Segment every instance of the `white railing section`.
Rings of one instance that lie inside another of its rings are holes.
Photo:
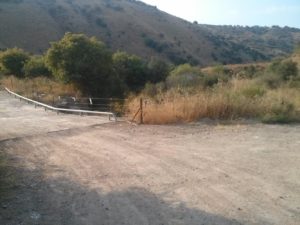
[[[82,115],[83,114],[84,114],[103,115],[108,116],[110,121],[112,116],[113,118],[114,119],[112,120],[117,121],[116,115],[114,113],[110,112],[91,111],[87,110],[70,109],[60,108],[54,107],[34,100],[24,97],[11,91],[7,88],[5,86],[5,89],[8,93],[13,95],[21,100],[22,99],[27,102],[30,103],[34,104],[36,106],[40,106],[44,108],[45,110],[49,109],[50,110],[58,112],[56,113],[63,112],[78,113]]]

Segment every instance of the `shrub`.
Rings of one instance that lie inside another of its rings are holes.
[[[299,71],[298,70],[297,63],[292,61],[293,60],[282,61],[278,60],[274,62],[269,66],[269,70],[277,75],[282,79],[284,80],[288,80],[293,77],[297,76]]]
[[[253,65],[249,65],[251,66],[245,66],[243,69],[243,73],[240,75],[244,78],[253,78],[256,74],[257,76],[258,71],[256,67]]]
[[[174,89],[163,92],[159,92],[152,86],[148,86],[148,92],[152,91],[151,96],[144,108],[145,115],[144,119],[145,123],[157,124],[161,124],[179,122],[187,122],[196,121],[203,118],[220,119],[238,119],[242,118],[253,119],[262,119],[263,122],[278,122],[282,123],[287,122],[300,122],[300,93],[298,89],[280,88],[274,90],[265,88],[264,86],[258,86],[257,81],[242,79],[233,79],[229,82],[221,85],[216,85],[212,88],[204,89],[199,88],[189,93],[187,89]],[[130,113],[134,115],[139,102],[140,95],[135,98],[131,99],[128,105]],[[152,95],[156,93],[156,97]]]
[[[161,43],[151,38],[147,37],[145,37],[144,40],[145,45],[150,48],[151,48],[160,53],[162,52],[169,47],[167,43]]]
[[[231,75],[231,70],[222,65],[218,65],[213,68],[213,72],[219,75]]]
[[[33,56],[25,63],[24,68],[25,76],[28,77],[46,76],[50,76],[51,74],[51,73],[45,64],[44,58],[40,56]]]
[[[270,112],[263,116],[262,121],[262,122],[267,123],[282,123],[299,122],[300,120],[299,114],[298,116],[296,112],[295,114],[295,108],[294,104],[289,101],[282,100],[278,105],[278,103],[271,108]]]
[[[180,65],[176,67],[171,71],[170,75],[173,76],[181,76],[187,74],[189,74],[202,75],[202,74],[201,70],[197,67],[194,67],[189,64],[183,64],[181,65]]]
[[[17,76],[18,77],[23,77],[24,75],[24,73],[23,69],[24,65],[29,59],[29,55],[21,49],[15,48],[11,49],[9,49],[0,53],[0,59],[1,69],[3,70],[4,74],[12,74]]]
[[[206,87],[211,87],[218,83],[219,81],[219,76],[217,75],[204,75],[203,80],[203,86]]]
[[[143,93],[147,96],[153,97],[157,95],[158,94],[158,90],[155,84],[151,83],[146,83],[146,84],[143,90]]]
[[[52,44],[46,55],[46,64],[53,74],[56,77],[66,82],[72,82],[78,85],[85,94],[94,95],[111,96],[111,90],[113,85],[112,61],[111,54],[103,43],[94,38],[89,38],[82,34],[78,34],[66,33],[64,37],[59,41]]]
[[[160,82],[155,84],[147,82],[145,86],[142,93],[146,96],[148,97],[155,98],[161,94],[166,90],[166,86],[164,82]]]
[[[165,80],[169,74],[170,72],[170,66],[165,62],[161,60],[152,58],[149,62],[148,65],[149,74],[148,77],[148,81],[152,82],[153,83],[157,83]]]
[[[166,81],[168,88],[177,87],[177,88],[192,87],[198,86],[202,83],[203,79],[203,75],[200,69],[196,67],[192,67],[191,65],[187,64],[177,66],[173,71],[172,70]]]
[[[113,61],[113,66],[114,70],[122,81],[126,84],[129,89],[133,91],[137,91],[141,89],[145,84],[147,80],[147,74],[148,74],[146,65],[142,59],[134,55],[130,55],[125,52],[115,52],[112,57]]]
[[[282,86],[282,80],[280,76],[279,78],[279,76],[275,74],[270,72],[266,72],[263,76],[259,78],[259,79],[269,87],[272,88],[278,88],[281,84]]]

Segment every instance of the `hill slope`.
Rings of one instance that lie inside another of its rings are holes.
[[[269,58],[280,56],[284,56],[288,53],[291,53],[294,49],[296,44],[300,43],[300,29],[287,27],[282,28],[278,26],[266,27],[252,26],[254,27],[230,26],[221,26],[205,25],[201,25],[201,27],[214,35],[221,36],[226,40],[230,40],[238,44],[245,44],[250,47],[262,53]]]
[[[273,54],[266,53],[265,48],[256,48],[256,44],[250,44],[235,36],[232,38],[220,30],[204,25],[193,24],[163,12],[154,7],[134,0],[22,0],[0,0],[0,48],[21,47],[28,51],[36,53],[43,53],[49,46],[49,42],[58,40],[67,32],[81,32],[98,37],[114,50],[122,50],[139,55],[146,58],[157,57],[176,63],[188,62],[201,65],[209,65],[217,63],[237,63],[267,60],[274,56],[289,53],[290,48],[280,49]],[[297,42],[297,36],[293,35],[290,46]],[[295,31],[300,35],[300,29]]]

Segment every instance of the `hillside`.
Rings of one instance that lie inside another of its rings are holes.
[[[251,48],[259,52],[264,54],[266,57],[271,58],[281,56],[286,56],[287,53],[291,53],[294,49],[296,44],[300,43],[300,29],[287,27],[282,28],[278,26],[266,27],[252,26],[254,27],[230,26],[221,26],[205,25],[201,25],[202,28],[205,29],[215,35],[223,37],[226,40],[230,40],[238,44],[245,44]]]
[[[282,37],[273,32],[268,34],[277,42],[275,46],[259,45],[265,39],[264,35],[257,34],[252,42],[247,40],[253,36],[248,37],[246,32],[233,32],[229,29],[212,26],[200,25],[191,23],[163,12],[154,7],[134,0],[29,0],[0,0],[0,48],[9,48],[17,46],[33,53],[43,53],[49,46],[49,42],[59,40],[65,32],[84,33],[95,36],[101,39],[113,50],[123,50],[147,58],[156,57],[165,59],[176,64],[187,62],[194,64],[204,65],[238,63],[268,60],[272,57],[290,53],[293,45],[300,40],[300,30],[282,30],[291,38],[278,41]]]

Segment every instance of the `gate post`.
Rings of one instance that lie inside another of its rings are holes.
[[[143,100],[144,99],[140,98],[140,124],[143,124],[144,123],[143,118]]]

